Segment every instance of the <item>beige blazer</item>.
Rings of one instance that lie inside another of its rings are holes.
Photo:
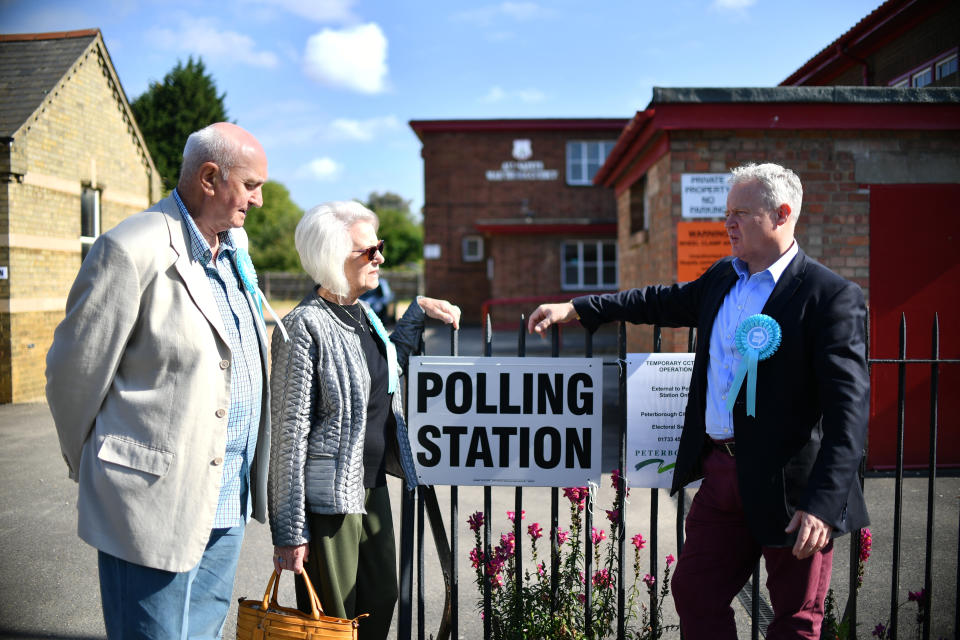
[[[202,266],[190,258],[188,230],[172,196],[129,218],[97,240],[82,265],[68,297],[65,320],[57,327],[47,359],[47,397],[71,477],[79,482],[78,535],[97,549],[134,563],[175,572],[187,571],[198,563],[210,536],[221,486],[230,393],[232,356],[223,322]],[[251,475],[254,517],[263,522],[266,516],[266,484],[270,437],[270,411],[265,330],[258,310],[255,314],[264,380],[257,448]]]

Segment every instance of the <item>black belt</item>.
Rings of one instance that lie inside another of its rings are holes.
[[[733,439],[719,441],[707,436],[707,437],[714,448],[722,452],[731,457],[735,457],[735,451],[736,447]]]

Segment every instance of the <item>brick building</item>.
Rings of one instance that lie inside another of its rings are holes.
[[[0,35],[0,403],[43,399],[45,359],[56,325],[63,318],[66,298],[83,256],[97,235],[160,198],[160,185],[156,169],[139,131],[99,30],[57,33]]]
[[[954,0],[888,0],[808,61],[780,84],[787,86],[820,85],[914,87],[960,86],[960,74],[958,70],[958,35],[960,31],[960,4]]]
[[[960,306],[956,293],[960,288],[960,239],[953,231],[952,213],[960,199],[960,88],[897,89],[876,87],[779,87],[742,89],[655,89],[652,103],[632,119],[594,180],[613,189],[617,200],[621,287],[692,279],[716,257],[728,254],[722,222],[725,178],[730,168],[748,161],[780,163],[797,171],[804,185],[804,198],[797,229],[798,244],[809,255],[863,287],[870,304],[872,353],[895,357],[899,314],[910,313],[913,330],[911,357],[929,357],[930,327],[935,311],[946,328],[941,344],[944,357],[960,356]],[[874,426],[893,417],[897,389],[874,376]],[[699,270],[682,278],[684,254],[690,255],[685,225],[702,224],[700,247],[707,259],[698,262]],[[633,325],[627,329],[630,351],[650,351],[651,328]],[[960,402],[948,396],[941,405],[943,425],[960,425]],[[687,331],[664,330],[664,351],[686,351]],[[960,429],[945,433],[944,450],[952,463],[960,466]],[[894,439],[877,438],[871,451],[875,465],[885,464]],[[918,381],[910,386],[919,412],[929,414],[929,389]],[[927,443],[919,439],[908,444],[908,462],[923,462]],[[944,372],[956,384],[959,371]],[[703,204],[716,193],[714,206]]]
[[[520,312],[529,313],[531,301],[508,303],[518,298],[563,299],[587,291],[615,290],[619,285],[616,239],[616,207],[611,191],[591,182],[627,121],[622,119],[522,119],[518,120],[477,120],[413,121],[409,123],[421,141],[425,180],[424,229],[426,295],[453,299],[463,308],[465,322],[479,324],[484,303],[492,300],[491,316],[498,325],[517,324]]]

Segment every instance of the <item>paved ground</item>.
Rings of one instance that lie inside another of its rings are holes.
[[[83,640],[104,638],[99,599],[95,551],[76,538],[75,485],[67,478],[49,412],[44,404],[0,405],[0,597],[0,638],[63,639]],[[873,523],[874,546],[860,598],[860,638],[868,638],[874,625],[889,618],[890,599],[894,484],[890,478],[867,478],[866,491]],[[934,638],[954,636],[960,479],[943,477],[937,482],[934,550]],[[905,602],[907,591],[921,588],[925,547],[926,479],[910,479],[905,482],[902,556],[898,599]],[[482,625],[474,607],[477,595],[467,555],[473,539],[464,521],[470,512],[482,508],[482,489],[462,487],[459,491],[460,578],[459,637],[468,640],[482,637]],[[271,567],[271,545],[268,527],[254,523],[247,530],[234,596],[262,596]],[[435,634],[444,589],[431,542],[427,542],[424,579],[426,635]],[[675,552],[675,504],[663,491],[659,492],[659,558]],[[627,514],[628,535],[639,532],[649,539],[650,490],[633,490]],[[549,490],[525,489],[526,522],[549,522]],[[838,543],[833,583],[841,603],[846,602],[847,538]],[[514,489],[494,489],[494,525],[507,531],[506,511],[514,508]],[[482,354],[478,329],[461,331],[461,355]],[[448,354],[449,333],[431,329],[427,345],[428,353]],[[496,335],[494,352],[502,356],[516,353],[516,333]],[[616,434],[605,424],[605,469],[614,467]],[[911,622],[916,608],[911,604],[900,609],[901,638],[913,637]],[[749,638],[749,620],[741,606],[735,605],[742,638]],[[549,355],[549,346],[534,339],[529,346],[528,355]],[[449,530],[448,488],[438,488],[442,510]],[[609,478],[605,476],[598,506],[605,508],[610,499]],[[293,603],[291,582],[284,582],[280,603]],[[606,407],[616,403],[615,386],[604,385]],[[599,351],[611,352],[614,342],[609,335],[598,340]],[[398,532],[399,528],[399,484],[392,483]],[[576,332],[565,336],[575,353],[582,340]],[[233,638],[235,614],[232,610],[224,637]],[[673,620],[672,604],[667,600],[668,621]],[[565,512],[561,506],[561,527],[565,527]],[[597,522],[603,522],[603,510],[598,510]],[[644,557],[642,571],[649,567],[649,559]]]

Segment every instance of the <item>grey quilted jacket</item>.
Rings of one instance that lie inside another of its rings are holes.
[[[296,546],[310,541],[306,512],[322,514],[364,513],[363,452],[370,379],[357,328],[342,322],[321,297],[311,293],[282,320],[290,339],[286,343],[276,331],[272,343],[271,400],[272,439],[268,493],[270,525],[274,544],[280,546]],[[405,371],[409,357],[420,341],[426,314],[414,300],[398,323],[389,340],[395,345],[400,372]],[[417,482],[403,414],[401,394],[399,387],[392,397],[392,410],[396,419],[400,468],[388,466],[388,472],[405,477],[408,487],[413,488]]]

